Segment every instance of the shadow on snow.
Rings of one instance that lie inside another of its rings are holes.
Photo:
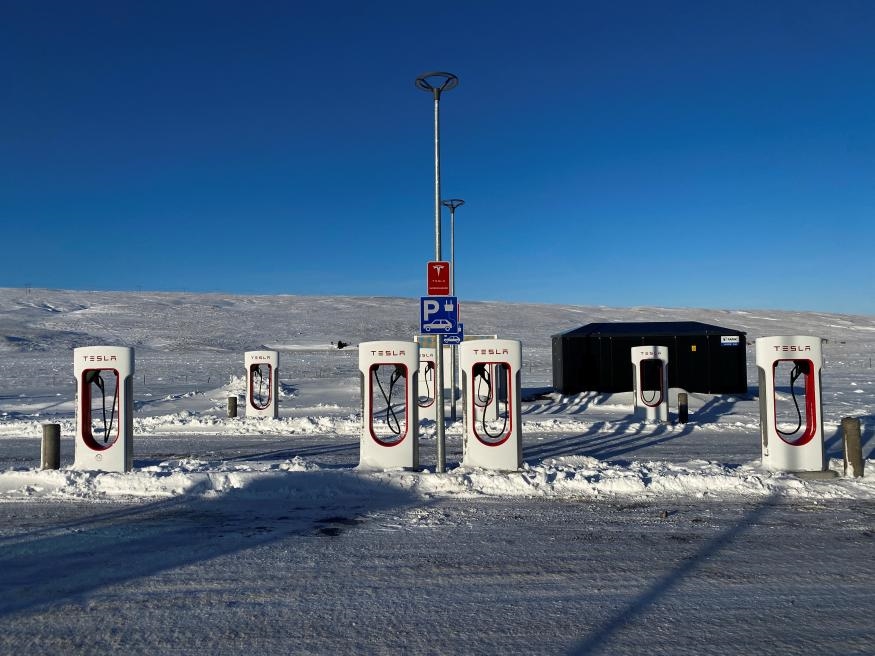
[[[36,608],[80,601],[96,591],[282,540],[331,538],[353,525],[367,521],[368,514],[411,507],[417,502],[413,495],[360,476],[348,471],[278,472],[210,499],[190,494],[181,497],[118,509],[0,540],[0,571],[0,618]]]
[[[644,614],[662,598],[667,595],[700,567],[758,523],[772,506],[773,497],[769,497],[755,507],[729,529],[709,540],[693,555],[685,558],[675,567],[650,585],[628,604],[600,626],[594,629],[589,636],[581,640],[567,653],[571,656],[587,656],[601,651],[614,635]]]
[[[691,416],[692,422],[681,425],[643,423],[640,419],[631,417],[620,421],[596,422],[582,434],[554,439],[546,443],[539,443],[523,448],[523,459],[542,460],[546,458],[571,455],[577,455],[593,457],[603,460],[609,460],[642,449],[679,439],[690,434],[696,424],[707,424],[718,420],[722,416],[730,412],[737,401],[721,397],[713,397]],[[588,395],[582,395],[581,406],[595,398]]]

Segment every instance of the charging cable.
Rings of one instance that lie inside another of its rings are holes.
[[[795,435],[802,427],[802,415],[795,389],[795,385],[798,378],[803,375],[807,377],[810,373],[809,363],[805,361],[796,361],[795,365],[790,372],[790,384],[791,394],[794,404],[797,416],[797,425],[794,430],[787,432],[781,430],[775,426],[778,433],[784,437]]]
[[[392,396],[394,391],[394,387],[401,378],[406,378],[406,369],[400,365],[396,365],[389,379],[389,390],[387,394],[378,375],[379,366],[372,368],[372,374],[376,382],[387,405],[386,412],[386,423],[390,431],[395,435],[401,435],[401,427],[399,418],[395,409],[392,404]]]
[[[488,372],[486,364],[482,363],[476,363],[472,369],[473,378],[477,381],[473,399],[476,414],[476,408],[484,409],[492,403],[494,398],[494,386]],[[485,411],[481,410],[480,415],[480,421],[482,432],[487,438],[494,439],[501,438],[506,432],[509,412],[504,412],[503,423],[498,432],[494,433],[490,432],[486,419]],[[481,395],[481,388],[485,385],[486,389],[486,396]],[[498,365],[504,372],[506,367],[503,363]]]
[[[102,415],[104,435],[104,443],[108,442],[113,428],[115,409],[118,400],[119,382],[116,378],[116,385],[110,410],[109,422],[107,424],[107,411],[106,404],[107,400],[106,395],[105,382],[99,370],[93,370],[86,373],[85,380],[86,384],[93,384],[101,391],[102,403]]]

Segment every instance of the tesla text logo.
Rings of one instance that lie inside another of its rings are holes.
[[[482,349],[473,349],[473,353],[476,355],[508,355],[510,351],[506,348],[502,349],[490,348],[484,348]]]
[[[382,357],[393,356],[405,356],[407,351],[403,350],[398,350],[400,351],[392,350],[373,350],[369,352],[371,352],[372,356]]]
[[[809,345],[802,346],[792,345],[775,345],[774,348],[776,351],[789,352],[796,352],[811,351],[811,346]]]
[[[262,356],[256,355],[251,357],[254,360],[261,360],[265,361],[270,360],[273,358],[270,356]]]
[[[427,292],[429,296],[434,296],[449,295],[451,290],[450,279],[450,263],[445,261],[429,261],[427,269]]]
[[[85,362],[108,362],[117,360],[117,356],[113,355],[83,355],[82,357]]]

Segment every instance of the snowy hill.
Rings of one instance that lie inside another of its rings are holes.
[[[163,352],[219,352],[236,353],[266,345],[283,350],[312,346],[317,347],[341,340],[351,343],[382,338],[409,339],[418,329],[418,299],[390,298],[282,296],[235,296],[231,295],[142,292],[95,292],[0,288],[0,352],[23,353],[36,351],[54,353],[96,343],[123,345]],[[550,365],[544,351],[549,352],[551,335],[591,322],[695,320],[748,332],[748,341],[772,334],[813,334],[827,339],[829,356],[835,363],[871,358],[875,336],[875,317],[803,312],[653,308],[620,308],[467,302],[462,297],[462,316],[469,334],[495,334],[522,341],[529,358],[541,367]]]

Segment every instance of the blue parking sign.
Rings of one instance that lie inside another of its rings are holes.
[[[458,333],[458,305],[457,298],[452,296],[439,296],[437,297],[421,297],[420,326],[420,332],[425,333],[447,335]]]
[[[457,325],[458,330],[456,333],[447,335],[444,337],[443,342],[446,345],[456,345],[460,344],[464,339],[464,332],[463,325],[460,321]]]

